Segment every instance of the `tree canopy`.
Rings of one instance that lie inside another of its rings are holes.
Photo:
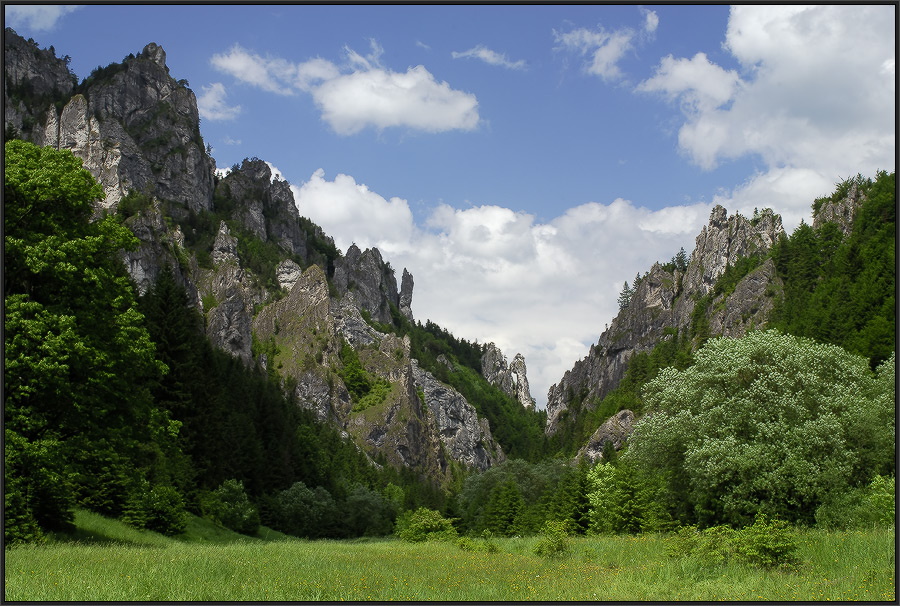
[[[752,332],[742,339],[715,338],[696,353],[694,365],[684,370],[665,369],[645,387],[644,395],[649,414],[637,425],[624,458],[666,478],[669,501],[678,505],[672,516],[685,522],[747,524],[759,510],[791,521],[812,522],[817,508],[847,489],[867,483],[877,474],[894,474],[894,420],[895,416],[893,356],[873,375],[866,359],[834,346],[771,331]]]

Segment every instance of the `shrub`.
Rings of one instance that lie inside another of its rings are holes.
[[[895,479],[877,475],[869,485],[856,488],[833,498],[818,508],[815,515],[816,524],[826,528],[843,530],[869,528],[879,525],[891,527],[895,522]]]
[[[799,563],[796,540],[785,522],[775,519],[770,521],[765,514],[758,514],[754,523],[738,531],[723,525],[710,527],[701,531],[695,526],[680,527],[667,541],[666,552],[671,557],[694,557],[706,566],[720,564],[733,560],[761,568],[790,567]]]
[[[215,521],[225,527],[240,533],[251,535],[256,533],[260,524],[259,511],[253,506],[244,490],[243,483],[237,480],[231,479],[225,481],[205,499],[204,505],[205,513]]]
[[[554,557],[562,554],[568,551],[570,547],[567,537],[566,525],[565,521],[547,520],[541,530],[539,540],[534,549],[534,554],[545,557]]]
[[[127,523],[137,528],[151,530],[167,535],[173,535],[183,533],[187,526],[187,518],[182,497],[175,487],[160,485],[151,486],[147,479],[142,479],[131,493],[123,510],[122,519]]]
[[[772,568],[778,566],[790,567],[800,562],[796,553],[798,546],[796,540],[786,522],[777,519],[769,520],[765,514],[761,514],[756,517],[754,524],[744,528],[735,535],[735,549],[740,560],[749,564],[765,568]]]
[[[452,525],[452,521],[443,517],[439,512],[421,506],[418,510],[405,512],[397,518],[395,526],[395,533],[400,539],[410,542],[418,542],[430,540],[446,541],[456,539],[457,531]]]

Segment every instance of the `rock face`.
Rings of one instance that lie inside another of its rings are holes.
[[[865,201],[865,196],[859,190],[858,183],[854,180],[851,184],[846,196],[839,200],[833,201],[829,199],[820,206],[814,215],[813,228],[817,229],[827,222],[837,223],[845,237],[850,234],[857,211]]]
[[[404,268],[402,276],[400,293],[399,296],[399,304],[400,312],[412,323],[414,320],[411,307],[412,303],[412,298],[414,283],[412,274],[405,268]]]
[[[370,315],[372,320],[384,323],[392,323],[391,306],[395,307],[402,313],[401,300],[393,270],[389,264],[385,262],[377,248],[368,249],[363,252],[353,243],[343,258],[335,262],[335,268],[332,280],[338,292],[341,296],[353,290],[361,309],[365,309]],[[411,306],[413,283],[412,275],[404,270],[404,301]],[[406,318],[411,319],[413,314],[410,309]]]
[[[483,470],[503,458],[502,451],[492,438],[488,425],[462,395],[419,368],[415,360],[409,357],[410,340],[377,332],[362,319],[353,291],[336,301],[330,299],[325,274],[320,267],[313,265],[304,272],[287,297],[263,308],[252,324],[258,341],[274,343],[276,355],[265,363],[276,367],[283,376],[296,381],[295,394],[301,406],[314,411],[319,418],[335,423],[357,438],[371,456],[380,454],[393,463],[428,470],[437,477],[444,473],[450,460]],[[349,393],[338,374],[328,369],[341,367],[340,350],[345,339],[354,347],[366,372],[389,382],[392,388],[384,401],[363,410],[354,410]]]
[[[697,301],[712,294],[716,280],[740,258],[766,252],[783,231],[780,217],[767,208],[752,220],[738,214],[728,217],[724,207],[717,206],[712,210],[709,222],[697,237],[694,250],[683,274],[679,270],[670,271],[657,262],[639,282],[628,306],[619,313],[589,352],[587,357],[577,362],[548,392],[546,434],[556,433],[560,416],[577,397],[582,402],[596,403],[617,386],[624,376],[631,358],[637,353],[651,350],[658,342],[669,337],[665,331],[675,329],[684,335],[689,331]],[[749,328],[762,326],[773,303],[772,298],[782,287],[770,260],[742,279],[732,293],[719,295],[711,301],[707,313],[712,334],[740,336]]]
[[[505,458],[487,424],[461,394],[434,379],[410,358],[410,341],[376,331],[362,318],[364,309],[377,322],[392,323],[398,312],[412,323],[413,276],[404,269],[399,293],[394,271],[376,248],[363,251],[353,245],[343,258],[321,228],[299,214],[289,183],[273,177],[269,164],[257,158],[248,159],[219,179],[200,135],[196,98],[185,82],[170,77],[164,49],[151,42],[137,55],[93,72],[80,86],[68,67],[68,62],[7,30],[4,60],[6,66],[5,109],[7,131],[37,144],[71,150],[100,182],[106,195],[94,213],[119,212],[139,241],[137,249],[120,253],[140,295],[147,292],[164,266],[172,267],[176,280],[186,288],[191,302],[204,312],[209,341],[249,366],[275,372],[300,405],[335,426],[367,453],[442,483],[454,462],[482,470]],[[364,407],[353,401],[341,377],[344,341],[355,350],[369,378],[390,385],[384,401]]]
[[[305,234],[299,224],[299,215],[289,183],[279,179],[274,179],[269,165],[263,161],[255,158],[244,160],[242,164],[231,171],[219,181],[216,187],[216,194],[233,201],[234,207],[232,217],[246,230],[265,242],[273,242],[288,254],[306,260],[308,256]]]
[[[531,397],[527,376],[527,370],[523,356],[517,352],[512,364],[508,366],[506,358],[502,352],[493,342],[486,344],[481,360],[481,372],[487,381],[518,401],[526,408],[533,409],[536,401]]]
[[[5,69],[4,104],[4,127],[12,127],[27,139],[37,143],[36,138],[43,137],[43,127],[49,116],[56,118],[56,107],[49,111],[50,107],[71,97],[77,84],[77,78],[70,72],[66,58],[56,58],[55,51],[40,49],[33,40],[25,40],[9,27],[5,29],[5,45],[3,61]]]
[[[419,368],[415,360],[412,360],[413,376],[417,387],[423,390],[426,405],[436,421],[441,441],[447,449],[450,458],[483,471],[505,458],[499,446],[493,443],[487,419],[479,419],[474,408],[459,392],[435,379],[430,373]]]
[[[611,442],[616,450],[621,449],[625,442],[633,433],[635,417],[634,413],[630,410],[625,409],[606,420],[593,434],[586,445],[579,452],[576,458],[586,458],[593,464],[602,460],[602,453],[606,442]]]

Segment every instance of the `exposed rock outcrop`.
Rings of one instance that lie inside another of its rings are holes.
[[[392,323],[391,305],[401,311],[401,301],[394,272],[390,265],[384,261],[378,249],[374,248],[362,251],[353,243],[349,248],[343,258],[337,260],[332,280],[338,292],[341,296],[353,290],[360,308],[366,310],[373,320],[384,323]],[[409,275],[408,279],[404,278],[406,286],[406,299],[411,305],[413,284],[412,275],[405,272],[404,276]],[[413,315],[410,309],[408,319]]]
[[[412,274],[404,267],[401,282],[401,286],[399,296],[399,308],[404,317],[412,323],[414,320],[411,307],[414,283]]]
[[[614,388],[624,376],[631,358],[637,353],[651,350],[658,342],[669,337],[665,331],[674,329],[685,335],[690,330],[696,302],[712,293],[716,280],[740,258],[766,252],[783,231],[780,217],[767,208],[752,220],[738,214],[728,217],[724,207],[716,206],[711,213],[709,222],[697,237],[694,250],[683,274],[676,269],[672,271],[657,263],[637,284],[628,306],[620,311],[584,359],[577,362],[548,392],[546,434],[556,433],[560,416],[574,400],[595,404]],[[782,288],[770,261],[743,278],[731,294],[723,293],[711,301],[707,312],[711,330],[715,327],[715,334],[741,335],[751,326],[761,327],[773,303],[770,299]]]
[[[506,358],[500,349],[493,343],[489,343],[485,346],[481,361],[481,372],[487,381],[518,401],[526,408],[533,409],[535,405],[535,399],[531,396],[527,376],[527,370],[523,355],[517,352],[512,364],[508,365]]]
[[[635,414],[630,410],[625,409],[620,411],[605,421],[593,434],[586,445],[579,452],[576,458],[587,458],[592,464],[603,460],[602,455],[606,442],[611,442],[616,451],[620,449],[633,432],[634,428]]]
[[[818,229],[826,222],[837,223],[845,237],[850,234],[857,211],[866,200],[865,195],[861,192],[857,181],[853,180],[845,197],[835,201],[829,199],[820,205],[814,214],[812,228]]]
[[[277,244],[288,254],[297,256],[305,260],[308,256],[305,235],[299,224],[299,215],[289,183],[283,180],[273,178],[272,172],[267,162],[255,158],[244,160],[242,164],[219,181],[216,187],[216,194],[233,201],[234,205],[232,216],[241,226],[264,242],[272,242]]]
[[[416,360],[411,360],[412,370],[416,385],[423,390],[426,405],[435,418],[441,441],[447,449],[450,458],[482,471],[506,458],[499,446],[493,442],[488,424],[486,419],[479,419],[474,407],[456,390],[440,382],[430,373],[419,368]]]
[[[399,293],[394,271],[376,248],[363,252],[353,245],[344,258],[321,228],[299,214],[289,183],[274,177],[267,162],[249,158],[219,179],[200,135],[196,97],[183,80],[177,81],[169,74],[164,48],[151,42],[138,54],[94,71],[80,86],[65,61],[6,30],[6,121],[16,134],[37,144],[71,150],[100,182],[106,195],[95,212],[118,211],[140,241],[136,249],[120,253],[141,295],[150,288],[163,266],[171,266],[177,281],[186,287],[191,302],[203,311],[210,342],[250,366],[256,364],[278,376],[300,405],[338,428],[370,457],[409,467],[434,480],[445,481],[451,461],[484,470],[505,456],[491,436],[488,423],[462,395],[423,372],[410,357],[410,340],[378,332],[363,319],[363,309],[379,322],[392,323],[398,311],[412,323],[413,276],[404,269]],[[350,342],[369,378],[380,387],[390,386],[382,401],[353,399],[342,379],[344,341]]]

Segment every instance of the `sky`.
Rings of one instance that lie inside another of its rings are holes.
[[[300,213],[320,225],[341,249],[377,247],[399,276],[405,266],[415,277],[412,310],[417,321],[429,319],[468,341],[495,342],[511,361],[516,352],[525,355],[532,394],[543,408],[548,388],[585,355],[617,313],[617,298],[625,282],[674,256],[683,247],[689,254],[714,205],[750,216],[755,208],[773,208],[789,233],[802,221],[811,222],[811,204],[848,177],[896,168],[896,8],[892,5],[422,5],[4,5],[5,25],[64,56],[79,79],[154,42],[164,47],[171,76],[188,81],[198,100],[202,135],[221,171],[252,157],[263,159],[291,184]]]

